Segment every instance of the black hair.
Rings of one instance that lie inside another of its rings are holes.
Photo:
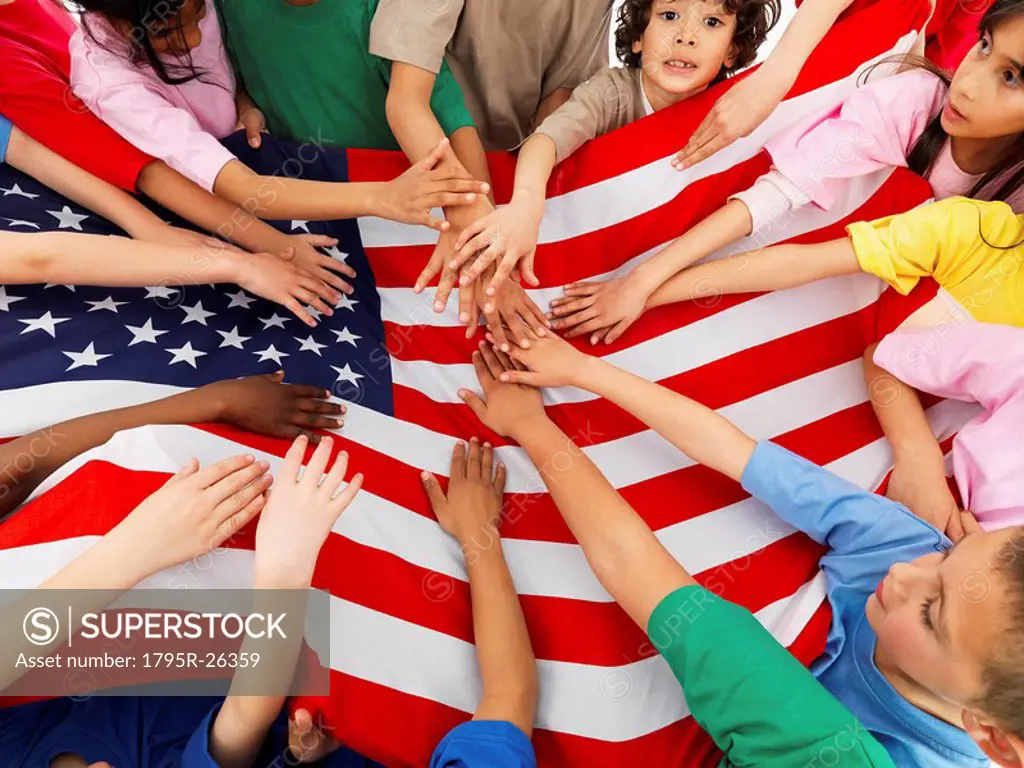
[[[781,9],[780,0],[721,0],[725,12],[736,16],[737,22],[732,42],[735,53],[735,59],[731,67],[723,67],[712,84],[720,82],[752,63],[756,58],[757,52],[780,17]],[[642,39],[650,20],[654,0],[626,0],[619,10],[617,27],[615,33],[615,45],[617,56],[627,67],[636,69],[641,67],[641,55],[632,51],[633,44]]]
[[[182,49],[187,50],[180,21],[180,13],[187,0],[71,0],[82,15],[82,28],[92,41],[117,55],[124,55],[124,49],[115,50],[93,29],[91,16],[95,14],[115,27],[126,27],[130,30],[125,41],[129,61],[136,66],[148,65],[163,82],[170,85],[181,85],[191,81],[203,78],[204,73],[196,69],[190,52],[186,52],[181,63],[165,62],[153,47],[149,34],[154,24],[172,23],[174,34],[179,36]],[[209,0],[198,0],[201,6]]]

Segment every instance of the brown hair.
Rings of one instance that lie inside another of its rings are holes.
[[[735,59],[732,66],[723,68],[712,84],[720,82],[755,61],[758,49],[777,22],[781,12],[780,0],[720,0],[725,11],[738,17],[732,43],[735,51]],[[641,40],[649,24],[654,0],[625,0],[619,11],[617,27],[615,33],[615,44],[617,56],[627,67],[636,69],[641,67],[641,55],[632,51],[633,44]]]
[[[979,179],[967,195],[969,197],[1005,202],[1024,185],[1024,132],[1007,152],[1005,157]],[[922,176],[927,176],[950,138],[942,126],[941,115],[935,117],[915,143],[908,156],[908,168]],[[1006,20],[1024,15],[1024,0],[996,0],[983,16],[979,24],[979,40],[982,34],[990,34]],[[919,56],[906,56],[888,60],[879,64],[897,61],[909,67],[927,71],[940,78],[948,89],[951,84],[951,75],[927,59]],[[875,67],[870,67],[865,74],[866,78]]]
[[[1008,595],[1006,606],[1010,627],[1000,639],[999,647],[986,663],[983,672],[984,693],[975,704],[978,709],[996,719],[1001,726],[1017,737],[1024,736],[1024,528],[1009,541],[1004,544],[996,558],[995,573],[1004,579]]]

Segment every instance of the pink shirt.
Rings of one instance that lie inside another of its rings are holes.
[[[839,105],[814,115],[768,142],[765,147],[773,161],[773,169],[748,190],[734,196],[750,208],[755,230],[769,225],[773,219],[794,208],[812,203],[827,210],[835,203],[849,179],[867,174],[888,166],[907,167],[907,159],[917,140],[944,107],[947,89],[944,83],[933,74],[917,69],[874,79],[854,91]],[[948,140],[927,177],[938,199],[968,194],[981,176],[966,173],[957,166]],[[1017,212],[1024,211],[1024,193],[1016,193],[1009,202]]]
[[[221,169],[235,157],[217,141],[232,132],[237,122],[235,99],[236,82],[221,35],[221,30],[213,2],[207,2],[205,17],[200,21],[201,43],[190,52],[196,70],[204,74],[198,79],[176,86],[165,84],[147,64],[136,66],[127,58],[127,42],[113,31],[105,20],[95,15],[88,16],[91,28],[112,51],[96,43],[80,29],[75,32],[70,41],[72,89],[89,108],[123,137],[144,152],[162,161],[210,192]]]
[[[985,529],[989,530],[1024,524],[1024,408],[1024,328],[971,322],[962,326],[900,331],[891,334],[880,343],[873,359],[877,364],[910,386],[942,397],[979,403],[985,411],[964,427],[955,439],[952,452],[954,473],[965,507],[973,513]]]

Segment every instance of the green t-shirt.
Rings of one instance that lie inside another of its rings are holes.
[[[264,113],[270,133],[294,140],[336,147],[400,149],[386,120],[385,106],[392,63],[368,53],[371,22],[379,0],[324,0],[308,6],[291,5],[283,0],[218,0],[217,5],[230,54],[249,94]],[[457,83],[445,64],[438,76],[430,104],[446,136],[473,123]]]
[[[747,610],[692,585],[671,593],[657,607],[649,620],[648,635],[681,684],[692,715],[726,755],[723,766],[771,768],[859,768],[867,766],[893,768],[894,764],[886,751],[836,698],[824,688]]]

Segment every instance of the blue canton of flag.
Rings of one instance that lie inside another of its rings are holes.
[[[393,415],[391,371],[375,282],[354,220],[324,222],[269,222],[288,234],[314,233],[338,238],[338,245],[325,251],[355,268],[354,295],[341,297],[333,317],[317,316],[319,327],[311,330],[283,307],[250,295],[235,285],[185,285],[173,280],[147,288],[112,288],[54,285],[0,285],[0,390],[71,380],[124,380],[193,387],[222,379],[285,370],[287,382],[323,386],[339,397]],[[112,224],[86,211],[6,164],[0,164],[0,229],[16,232],[64,231],[107,235],[123,233]],[[314,154],[294,143],[265,137],[261,150],[252,150],[237,133],[224,143],[257,173],[346,182],[347,164],[344,152],[319,149]],[[178,226],[188,226],[170,213],[151,205],[165,219]]]

